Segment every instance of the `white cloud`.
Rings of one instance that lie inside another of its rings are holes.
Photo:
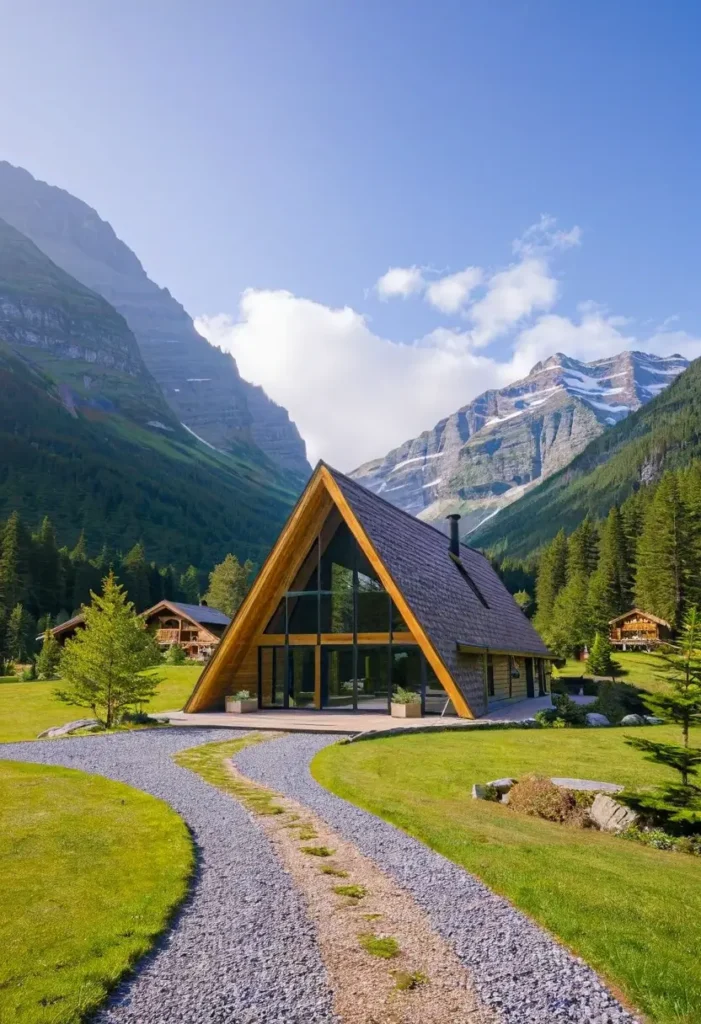
[[[384,298],[425,292],[426,300],[441,313],[461,315],[461,329],[440,326],[409,344],[396,343],[373,332],[363,314],[349,307],[333,308],[283,290],[246,290],[240,298],[238,313],[199,317],[195,325],[207,339],[235,355],[242,377],[262,386],[273,399],[286,407],[306,441],[312,462],[321,456],[344,471],[384,454],[460,408],[486,389],[503,387],[527,375],[535,363],[559,351],[589,362],[630,348],[671,356],[675,351],[693,359],[701,354],[701,341],[680,329],[673,318],[642,332],[630,319],[613,315],[592,301],[579,302],[574,318],[554,312],[559,286],[549,267],[554,251],[579,244],[579,228],[559,232],[552,218],[544,217],[518,240],[518,261],[487,276],[476,266],[428,283],[420,267],[392,268],[377,282],[376,292]],[[484,350],[495,338],[502,338],[499,357]]]
[[[581,228],[575,224],[569,231],[558,230],[555,218],[548,214],[542,214],[539,221],[530,226],[519,238],[514,240],[512,244],[512,249],[515,254],[521,256],[527,256],[571,248],[581,243]]]
[[[461,310],[476,287],[482,283],[483,277],[482,268],[471,266],[460,272],[440,278],[428,284],[426,288],[426,300],[435,308],[447,314],[454,314]]]
[[[398,267],[390,268],[376,283],[376,290],[381,299],[388,299],[394,297],[406,298],[423,290],[425,282],[420,268],[415,266],[404,268]]]
[[[488,281],[486,295],[469,308],[468,318],[474,326],[472,343],[477,347],[483,347],[536,311],[550,309],[557,297],[557,282],[551,275],[543,259],[527,258],[505,270],[495,273]]]

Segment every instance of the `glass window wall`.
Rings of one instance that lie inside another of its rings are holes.
[[[321,684],[322,708],[352,710],[355,706],[354,644],[339,646],[321,646]]]
[[[386,713],[388,709],[389,684],[391,667],[390,662],[390,647],[386,645],[371,646],[359,644],[357,660],[357,706],[359,710],[375,710]]]

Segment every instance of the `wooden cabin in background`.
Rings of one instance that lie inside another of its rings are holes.
[[[651,650],[670,639],[672,635],[672,627],[668,622],[650,613],[635,608],[609,621],[610,631],[609,637],[611,646],[619,650]]]
[[[141,613],[149,628],[154,634],[158,646],[164,651],[175,645],[182,647],[189,658],[205,662],[214,652],[230,620],[224,613],[205,604],[196,605],[164,600]],[[84,627],[84,616],[80,614],[55,627],[52,632],[61,646],[78,631]]]

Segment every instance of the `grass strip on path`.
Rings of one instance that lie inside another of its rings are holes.
[[[624,744],[624,737],[640,730],[613,729],[472,731],[404,736],[325,747],[312,762],[312,775],[329,790],[389,821],[474,874],[554,934],[604,976],[612,986],[659,1024],[700,1024],[701,1009],[701,858],[651,849],[597,831],[572,828],[517,814],[504,805],[471,799],[471,784],[533,772],[548,776],[581,777],[630,785],[651,785],[672,778],[668,770],[648,762]],[[654,728],[654,739],[673,741],[679,731],[667,726]]]
[[[186,894],[195,859],[190,834],[180,817],[164,802],[124,784],[71,769],[0,760],[0,950],[0,1021],[16,1024],[73,1024],[84,1019],[104,1000],[107,993],[152,945]]]

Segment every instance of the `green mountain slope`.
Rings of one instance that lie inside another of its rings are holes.
[[[275,537],[299,490],[298,479],[274,466],[257,447],[243,445],[226,455],[199,442],[177,422],[140,357],[138,346],[124,319],[104,300],[59,269],[24,236],[0,220],[0,519],[16,508],[29,523],[48,513],[62,538],[76,538],[83,527],[93,543],[124,551],[142,539],[150,556],[164,562],[208,568],[228,551],[260,561]]]
[[[502,554],[518,557],[524,556],[550,540],[563,526],[569,534],[587,514],[597,518],[604,516],[614,504],[619,504],[642,484],[656,479],[664,469],[681,467],[701,456],[701,360],[697,360],[664,391],[649,403],[593,441],[569,466],[504,510],[470,536],[471,544]]]

